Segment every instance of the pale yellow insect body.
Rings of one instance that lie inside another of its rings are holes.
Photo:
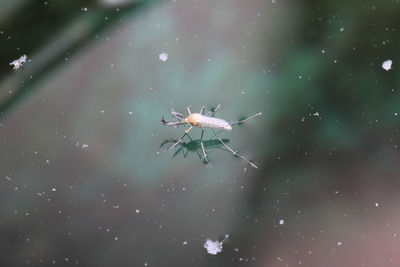
[[[185,123],[189,123],[193,126],[200,128],[204,128],[208,127],[213,128],[225,130],[232,130],[232,126],[226,121],[225,120],[213,117],[206,116],[199,113],[192,113],[186,118],[184,120]]]

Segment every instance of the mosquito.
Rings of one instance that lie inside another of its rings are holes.
[[[202,129],[200,142],[205,162],[208,162],[207,154],[204,148],[203,139],[204,132],[205,128],[210,128],[215,136],[232,154],[241,158],[251,165],[251,167],[258,168],[257,166],[242,155],[235,151],[226,144],[218,135],[215,129],[222,130],[232,130],[232,126],[236,125],[251,119],[258,116],[263,114],[260,112],[242,120],[231,122],[218,118],[214,117],[215,114],[221,106],[220,103],[214,110],[209,112],[206,115],[204,105],[201,109],[199,113],[192,113],[188,106],[187,109],[188,116],[184,119],[183,115],[173,110],[172,109],[171,113],[178,121],[171,122],[167,122],[163,117],[161,121],[165,126],[179,126],[188,124],[192,125],[187,129],[185,129],[184,135],[176,142],[165,151],[173,150],[175,146],[182,142],[183,138],[195,127]]]

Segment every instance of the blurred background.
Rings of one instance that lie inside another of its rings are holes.
[[[235,0],[178,0],[156,1],[110,0],[74,0],[66,1],[0,0],[0,266],[357,266],[400,266],[400,196],[399,192],[400,98],[398,63],[400,59],[400,1],[344,0],[335,1]],[[204,164],[199,141],[201,131],[195,128],[186,139],[172,151],[163,152],[182,135],[185,128],[164,127],[159,119],[172,120],[171,108],[186,115],[187,105],[196,113],[204,105],[208,111],[219,104],[223,105],[216,115],[231,122],[263,111],[263,115],[219,134],[227,144],[254,162],[259,168],[255,169],[223,148],[208,130],[204,135],[210,163]],[[211,256],[204,247],[206,240],[220,240],[228,234],[221,253]],[[10,63],[26,54],[27,60],[20,69],[14,69]],[[381,65],[385,60],[393,60],[392,68],[386,70]]]

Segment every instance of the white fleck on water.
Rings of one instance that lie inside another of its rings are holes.
[[[203,247],[207,249],[207,253],[212,254],[210,255],[215,255],[221,252],[223,247],[223,243],[229,238],[229,235],[225,235],[224,239],[220,241],[213,241],[209,239],[207,239]]]
[[[213,241],[209,239],[207,239],[203,247],[207,249],[207,253],[212,254],[210,255],[215,255],[221,252],[223,247],[223,243],[218,241]]]
[[[284,219],[280,219],[279,221],[279,225],[283,225],[284,223]]]
[[[26,55],[22,55],[20,58],[13,61],[8,64],[11,65],[12,65],[14,70],[16,70],[22,67],[24,65],[21,63],[25,63],[27,59],[27,56]]]
[[[382,63],[382,67],[384,70],[389,71],[391,69],[393,61],[392,63],[392,60],[387,60]]]
[[[166,53],[162,53],[160,54],[159,55],[159,60],[164,62],[168,60],[168,54]]]

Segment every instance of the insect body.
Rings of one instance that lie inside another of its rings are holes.
[[[163,117],[161,121],[164,125],[169,126],[179,126],[187,124],[191,125],[187,130],[186,128],[184,135],[175,143],[170,147],[167,151],[171,150],[180,143],[193,127],[197,127],[202,129],[200,142],[205,161],[208,162],[206,151],[205,152],[203,141],[203,137],[205,128],[210,128],[215,136],[230,152],[248,162],[252,167],[257,168],[257,166],[246,158],[237,152],[232,149],[219,137],[214,129],[223,130],[232,130],[232,126],[241,123],[257,116],[263,115],[261,112],[253,115],[246,119],[234,122],[228,122],[222,119],[213,117],[220,107],[219,104],[216,109],[212,112],[210,112],[206,115],[204,111],[204,105],[199,113],[191,113],[191,112],[188,106],[187,109],[189,115],[185,118],[179,113],[172,110],[172,115],[178,120],[174,122],[167,122]]]
[[[226,121],[222,119],[217,118],[204,115],[197,113],[192,113],[194,114],[190,114],[184,121],[185,123],[189,123],[193,126],[200,128],[204,128],[208,127],[213,128],[224,130],[232,130],[232,126]]]

